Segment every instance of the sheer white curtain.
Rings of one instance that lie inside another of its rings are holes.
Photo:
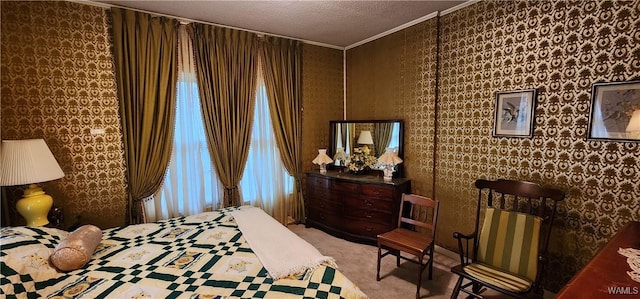
[[[262,76],[261,69],[259,69],[254,120],[250,147],[244,173],[240,185],[241,197],[245,203],[260,207],[276,219],[285,219],[286,215],[273,215],[284,209],[276,209],[279,205],[283,205],[286,199],[292,195],[294,180],[292,176],[288,174],[282,163],[276,142],[269,114],[265,83]]]
[[[177,90],[177,104],[174,145],[171,159],[163,185],[151,200],[147,201],[145,205],[147,220],[152,221],[171,218],[184,215],[193,215],[204,211],[209,208],[215,209],[220,207],[222,196],[222,188],[212,165],[205,138],[193,57],[192,45],[187,33],[185,25],[181,25],[179,32],[179,49],[178,53],[179,67]]]

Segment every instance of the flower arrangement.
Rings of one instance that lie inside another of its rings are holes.
[[[347,168],[350,172],[359,172],[372,169],[376,165],[377,161],[376,157],[367,153],[371,152],[366,148],[354,148],[353,153],[349,157]]]

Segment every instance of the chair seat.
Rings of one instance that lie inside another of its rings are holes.
[[[473,263],[463,267],[463,271],[469,275],[488,283],[501,289],[517,293],[521,293],[528,292],[531,287],[533,282],[527,278],[521,277],[498,269],[482,263]]]
[[[408,252],[412,252],[417,255],[420,254],[424,254],[430,247],[433,240],[432,238],[424,234],[406,229],[402,228],[398,228],[391,231],[378,235],[378,240],[380,244],[385,245],[389,245],[393,244],[393,247],[399,247],[404,249]]]

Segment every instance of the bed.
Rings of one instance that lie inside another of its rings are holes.
[[[100,241],[88,262],[82,268],[64,273],[57,270],[50,263],[48,257],[54,250],[71,233],[51,228],[37,227],[12,227],[0,229],[0,241],[1,293],[8,298],[173,298],[367,298],[364,294],[334,266],[326,263],[303,269],[284,278],[274,279],[247,241],[233,216],[240,208],[227,208],[216,211],[151,223],[134,225],[104,230]]]

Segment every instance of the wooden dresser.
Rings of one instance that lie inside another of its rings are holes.
[[[398,219],[399,207],[402,193],[410,193],[410,179],[394,179],[390,182],[384,182],[381,175],[356,175],[334,171],[329,171],[325,174],[321,174],[317,171],[307,172],[307,185],[305,198],[306,216],[306,226],[320,229],[337,237],[363,243],[375,244],[377,235],[396,228]]]
[[[624,226],[593,258],[581,271],[574,276],[571,280],[557,295],[556,299],[572,299],[576,298],[585,299],[618,298],[640,298],[640,283],[633,280],[627,273],[632,270],[627,261],[628,258],[618,253],[618,249],[626,248],[640,249],[640,222],[635,221],[631,221]]]

